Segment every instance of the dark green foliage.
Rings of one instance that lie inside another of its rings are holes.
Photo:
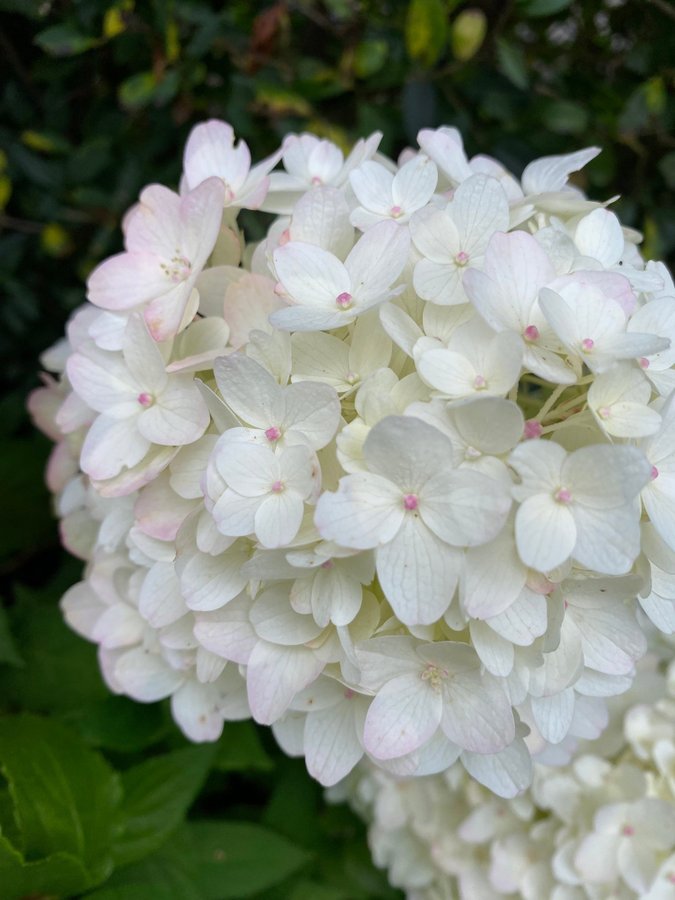
[[[647,255],[672,258],[675,248],[675,68],[675,12],[667,1],[611,3],[564,0],[323,0],[229,0],[0,0],[0,285],[2,535],[0,547],[0,887],[2,898],[86,896],[100,900],[200,900],[250,896],[282,900],[362,900],[399,897],[370,863],[363,828],[345,808],[327,806],[299,761],[285,760],[268,733],[248,722],[228,725],[218,745],[193,748],[179,735],[164,704],[143,706],[110,694],[99,676],[95,649],[65,627],[57,603],[62,592],[78,577],[79,563],[63,562],[41,477],[49,444],[33,433],[24,413],[25,393],[37,384],[38,354],[62,334],[66,317],[84,298],[84,278],[101,258],[120,249],[120,218],[146,182],[178,183],[184,141],[192,125],[210,116],[228,119],[258,159],[275,149],[287,131],[313,130],[347,147],[358,136],[380,129],[383,151],[396,156],[421,128],[449,124],[460,127],[469,153],[489,153],[518,173],[531,158],[597,144],[604,151],[582,174],[580,183],[595,198],[623,195],[615,207],[625,222],[645,232]]]

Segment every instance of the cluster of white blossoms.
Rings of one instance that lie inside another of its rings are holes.
[[[123,222],[126,250],[99,265],[88,280],[88,303],[73,315],[64,341],[44,355],[45,383],[29,400],[37,424],[57,442],[47,470],[66,547],[86,561],[84,579],[66,593],[61,605],[69,626],[99,646],[101,671],[111,689],[145,703],[169,697],[176,722],[192,740],[215,740],[225,720],[247,718],[269,725],[287,753],[304,756],[310,773],[324,785],[336,784],[365,756],[388,773],[418,776],[444,772],[458,760],[471,777],[504,796],[529,786],[533,759],[565,764],[581,739],[596,738],[607,724],[607,698],[628,690],[645,647],[645,621],[670,634],[675,628],[675,289],[664,265],[640,258],[637,233],[622,226],[607,204],[590,201],[567,180],[599,152],[594,148],[529,163],[519,181],[490,157],[467,158],[456,129],[423,130],[396,164],[377,152],[380,134],[359,142],[345,159],[337,145],[308,134],[287,136],[280,151],[257,165],[226,123],[211,120],[191,131],[179,194],[157,184],[145,188]],[[236,220],[241,209],[257,209],[267,237],[250,243]]]
[[[656,653],[642,661],[637,677],[628,693],[611,702],[613,727],[600,740],[584,742],[573,762],[558,768],[535,764],[532,788],[511,799],[501,799],[471,779],[457,763],[443,774],[414,779],[396,778],[364,760],[346,780],[328,792],[333,800],[347,800],[369,824],[369,843],[375,864],[387,869],[391,884],[404,889],[408,900],[498,900],[504,896],[529,900],[669,900],[675,899],[675,663],[671,663],[664,676]],[[672,660],[674,647],[671,642],[666,655]]]

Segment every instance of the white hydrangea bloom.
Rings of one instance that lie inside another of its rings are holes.
[[[599,739],[616,696],[630,690],[650,632],[675,633],[675,538],[672,482],[675,292],[665,267],[640,259],[636,233],[622,228],[615,214],[568,183],[568,177],[596,155],[597,148],[531,162],[519,180],[488,156],[467,157],[456,129],[424,130],[397,163],[376,154],[380,134],[359,141],[349,155],[315,135],[288,135],[278,151],[256,165],[228,124],[212,120],[194,128],[186,147],[180,193],[151,184],[124,220],[126,251],[100,264],[89,279],[89,303],[74,314],[64,340],[43,358],[50,375],[29,401],[36,422],[56,444],[46,471],[65,545],[86,563],[83,581],[66,594],[62,607],[70,626],[99,646],[101,667],[110,689],[149,703],[170,696],[173,718],[192,740],[216,740],[225,720],[250,716],[273,727],[283,748],[305,757],[313,777],[333,785],[367,756],[383,784],[390,775],[439,778],[457,804],[428,818],[424,805],[385,788],[378,813],[389,826],[374,843],[378,861],[392,865],[392,879],[419,897],[524,895],[578,900],[589,884],[594,898],[664,891],[672,848],[645,831],[646,850],[631,855],[610,805],[628,804],[641,823],[668,796],[643,778],[630,794],[631,767],[611,778],[600,763],[572,770],[570,798],[598,784],[577,828],[574,802],[550,801],[571,832],[535,820],[532,795],[505,809],[488,792],[513,799],[532,782],[533,760],[570,768],[580,741]],[[670,791],[675,755],[657,713],[631,719],[637,756],[650,759]],[[265,238],[254,246],[237,221],[240,208],[272,213]],[[603,868],[583,879],[598,844],[606,849]]]

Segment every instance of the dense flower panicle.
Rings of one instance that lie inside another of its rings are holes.
[[[252,167],[249,150],[226,123],[212,120],[194,128],[186,146],[179,194],[157,184],[147,187],[124,221],[125,251],[100,264],[89,278],[89,302],[74,314],[64,340],[44,357],[45,383],[29,399],[34,419],[56,444],[47,473],[67,548],[87,562],[84,577],[62,600],[68,624],[100,648],[101,669],[110,688],[146,703],[170,696],[175,720],[192,740],[215,740],[225,720],[250,716],[271,726],[287,753],[305,756],[310,773],[325,785],[335,784],[365,756],[381,771],[398,776],[444,775],[448,784],[511,798],[531,785],[533,764],[568,765],[580,741],[598,738],[607,725],[609,699],[630,689],[649,628],[675,632],[675,288],[663,264],[642,262],[633,230],[624,230],[614,213],[567,182],[600,151],[595,148],[532,162],[519,180],[488,156],[468,159],[456,129],[425,130],[397,164],[377,153],[379,133],[357,144],[347,158],[335,144],[308,134],[289,135],[278,152]],[[663,849],[658,841],[635,862],[615,835],[624,808],[603,814],[574,852],[579,879],[598,842],[615,847],[620,873],[632,891]],[[252,246],[236,221],[240,208],[275,214],[262,241]],[[441,864],[462,880],[467,897],[485,875],[450,847]],[[653,799],[640,791],[625,800],[636,823],[649,819]],[[501,849],[494,858],[493,895],[499,880]],[[530,822],[524,800],[513,820]],[[400,853],[415,855],[417,836]],[[542,824],[542,847],[552,837]]]
[[[327,792],[331,800],[347,800],[369,825],[369,845],[376,865],[387,869],[390,882],[405,891],[408,900],[422,900],[518,897],[527,900],[617,900],[671,900],[675,895],[675,666],[665,667],[673,652],[672,640],[644,658],[633,686],[626,694],[611,701],[614,730],[597,740],[583,742],[574,761],[557,768],[536,763],[532,787],[517,796],[504,800],[474,782],[457,763],[439,775],[413,779],[396,777],[365,760],[341,783]]]

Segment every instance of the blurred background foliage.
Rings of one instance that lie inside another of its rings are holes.
[[[61,335],[67,315],[84,300],[84,279],[97,261],[120,248],[120,218],[146,182],[178,183],[183,143],[192,125],[209,117],[226,118],[258,159],[275,149],[286,132],[310,130],[347,148],[356,137],[380,129],[384,152],[396,156],[422,128],[452,123],[463,132],[468,153],[489,153],[518,173],[531,158],[596,144],[604,148],[578,181],[596,199],[621,195],[614,207],[625,222],[643,231],[647,256],[669,258],[675,251],[675,6],[670,0],[322,0],[228,0],[0,0],[0,234],[1,480],[4,500],[0,541],[0,707],[8,716],[0,720],[0,880],[4,900],[25,896],[79,896],[88,888],[98,900],[195,900],[250,896],[321,900],[397,897],[369,862],[362,827],[343,809],[326,806],[299,764],[283,759],[268,735],[251,725],[230,725],[218,746],[189,749],[172,726],[164,706],[142,707],[107,694],[97,674],[95,652],[62,625],[56,602],[63,588],[78,578],[78,564],[64,561],[41,481],[48,443],[33,433],[24,413],[25,394],[37,384],[38,354]],[[49,787],[58,781],[70,786],[60,794]],[[37,809],[30,785],[43,799]]]

